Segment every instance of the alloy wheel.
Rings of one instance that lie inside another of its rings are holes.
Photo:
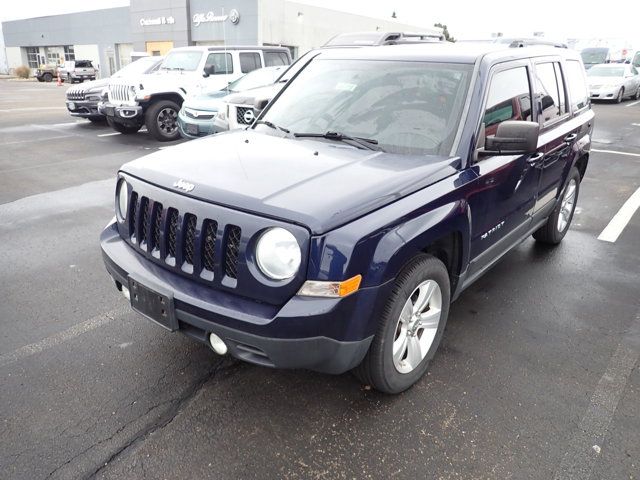
[[[165,135],[169,136],[173,134],[177,129],[177,120],[178,114],[176,110],[170,107],[162,108],[157,117],[157,123],[159,128]]]
[[[557,228],[559,232],[564,232],[568,225],[575,206],[575,198],[577,182],[573,177],[569,183],[561,202],[561,207],[558,219]]]
[[[433,280],[426,280],[416,287],[405,303],[397,323],[392,348],[393,362],[397,371],[404,374],[409,373],[417,367],[427,355],[435,339],[440,323],[442,311],[442,292],[437,282]]]

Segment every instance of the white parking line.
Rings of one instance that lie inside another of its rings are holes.
[[[97,316],[73,326],[68,329],[48,337],[38,342],[27,345],[7,354],[0,355],[0,368],[13,363],[22,359],[49,349],[61,343],[65,342],[97,328],[106,324],[113,320],[115,316],[125,313],[127,309],[122,307]]]
[[[631,125],[633,126],[637,126],[640,127],[640,123],[632,123]]]
[[[610,242],[615,242],[628,224],[634,214],[640,207],[640,189],[639,187],[623,205],[598,237],[599,240]]]
[[[4,109],[0,109],[0,113],[25,112],[30,111],[53,110],[66,110],[66,107],[22,107],[24,108]]]
[[[630,107],[635,105],[640,104],[640,100],[633,102],[626,105],[624,106],[626,107]]]
[[[113,133],[99,134],[96,136],[100,137],[104,137],[118,135],[122,134],[119,132],[111,132]]]
[[[609,150],[591,149],[591,151],[601,153],[608,153],[620,155],[625,155],[635,157],[640,157],[640,154],[636,153],[633,153],[618,151]]]

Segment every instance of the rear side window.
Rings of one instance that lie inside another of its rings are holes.
[[[565,63],[565,71],[568,87],[571,105],[574,110],[579,110],[587,106],[589,95],[587,89],[584,70],[580,62],[573,60],[567,60]]]
[[[242,73],[248,73],[261,67],[261,61],[259,53],[255,52],[241,52],[239,55],[240,61],[240,65]]]
[[[280,66],[289,64],[289,60],[287,54],[284,52],[263,52],[265,64],[265,66]]]
[[[547,123],[552,122],[562,116],[566,113],[566,104],[563,78],[559,67],[559,63],[555,62],[536,64],[536,95],[540,98],[542,105],[542,112],[541,119],[543,125]]]
[[[485,135],[495,135],[499,124],[507,120],[530,121],[532,117],[531,100],[531,95],[527,67],[517,67],[507,70],[501,71],[493,75],[489,90],[487,104],[484,116]]]
[[[91,61],[83,60],[78,60],[80,61],[76,61],[75,64],[76,68],[91,68],[93,67]]]
[[[210,53],[207,58],[205,65],[205,68],[212,66],[214,66],[214,75],[225,74],[229,74],[233,73],[233,64],[232,57],[230,53]]]

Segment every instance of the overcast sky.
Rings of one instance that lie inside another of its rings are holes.
[[[623,37],[636,44],[636,48],[640,48],[640,2],[636,0],[612,0],[594,3],[576,0],[534,0],[528,3],[511,0],[466,1],[384,0],[297,0],[301,3],[306,3],[378,17],[389,18],[394,10],[399,21],[426,26],[439,22],[447,24],[452,35],[458,38],[474,38],[487,37],[493,32],[502,32],[506,35],[530,35],[535,31],[542,31],[549,37],[564,40],[568,38]],[[0,0],[3,4],[0,10],[0,21],[128,5],[129,0]],[[227,7],[233,9],[233,0],[229,0]]]

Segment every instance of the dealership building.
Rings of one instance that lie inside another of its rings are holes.
[[[2,28],[9,70],[24,64],[35,70],[40,64],[51,64],[74,60],[91,60],[100,70],[101,76],[108,76],[131,61],[132,52],[147,52],[151,55],[164,55],[170,48],[197,45],[275,45],[289,47],[294,58],[310,49],[321,46],[334,35],[345,32],[368,31],[440,32],[438,29],[400,23],[391,18],[383,19],[347,13],[285,0],[234,0],[228,3],[217,0],[131,0],[130,6],[3,22]]]

